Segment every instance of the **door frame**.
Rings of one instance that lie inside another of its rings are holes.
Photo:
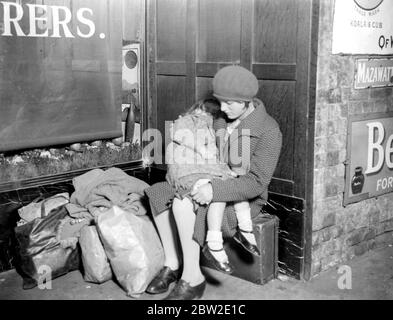
[[[298,47],[295,69],[292,64],[252,64],[252,34],[253,22],[252,17],[254,1],[259,0],[242,0],[241,7],[241,44],[240,65],[254,72],[259,80],[267,79],[272,80],[277,79],[279,71],[281,79],[296,80],[296,91],[303,94],[296,94],[295,106],[304,106],[295,110],[295,147],[294,151],[298,156],[294,161],[294,183],[281,179],[273,178],[271,184],[271,191],[299,199],[303,199],[304,206],[303,241],[303,261],[300,278],[308,281],[311,275],[312,253],[312,225],[313,203],[314,167],[314,150],[316,85],[318,46],[319,12],[320,0],[303,0],[296,2],[298,6],[298,14],[297,18],[302,20],[296,39]],[[200,63],[196,61],[195,38],[198,31],[195,20],[198,16],[198,1],[187,1],[186,10],[188,19],[186,26],[186,62],[156,62],[156,45],[155,38],[156,26],[156,0],[146,0],[146,29],[147,93],[147,121],[149,128],[159,128],[159,122],[157,108],[156,78],[160,75],[186,76],[187,104],[191,105],[196,99],[196,80],[198,76],[213,77],[217,70],[228,63]]]

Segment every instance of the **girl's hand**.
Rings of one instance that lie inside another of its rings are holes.
[[[193,189],[190,194],[192,196],[193,200],[200,204],[200,205],[204,205],[208,204],[212,201],[213,195],[213,191],[211,183],[207,183],[200,186],[197,190]]]
[[[231,176],[236,178],[237,176],[238,178],[238,174],[235,172],[231,170],[230,169],[230,174]]]

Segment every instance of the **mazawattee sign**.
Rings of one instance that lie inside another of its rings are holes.
[[[335,0],[332,53],[335,54],[380,54],[384,55],[389,54],[393,54],[393,21],[392,17],[393,9],[393,0]]]
[[[356,62],[356,67],[354,87],[356,89],[379,87],[393,86],[393,59],[358,59]]]
[[[344,205],[356,202],[388,193],[393,191],[393,113],[376,113],[376,114],[356,116],[349,118],[347,149],[348,157],[346,167],[346,173],[344,199]]]

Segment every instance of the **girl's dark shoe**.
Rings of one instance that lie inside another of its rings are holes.
[[[204,292],[206,285],[206,281],[204,281],[200,284],[196,286],[192,286],[187,282],[181,279],[175,286],[172,291],[164,300],[193,300],[200,299],[202,296]]]
[[[260,256],[260,252],[257,246],[253,244],[250,243],[242,234],[242,232],[247,233],[253,233],[253,231],[247,231],[239,229],[236,233],[233,238],[237,242],[246,250],[252,254],[256,256]]]
[[[217,252],[224,251],[224,249],[214,250],[208,247],[208,244],[206,243],[203,248],[202,251],[205,257],[208,261],[210,265],[211,265],[216,269],[225,273],[229,274],[233,273],[234,269],[234,267],[230,264],[229,260],[228,262],[222,262],[216,259],[211,252]]]
[[[180,274],[179,269],[174,271],[169,268],[170,267],[165,266],[161,270],[155,277],[151,282],[145,291],[151,294],[158,294],[166,292],[168,289],[170,284],[178,280]]]

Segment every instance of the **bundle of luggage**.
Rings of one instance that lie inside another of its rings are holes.
[[[118,168],[112,168],[105,171],[96,169],[74,179],[73,183],[75,191],[70,197],[66,192],[46,199],[39,199],[18,210],[21,219],[15,230],[17,242],[17,268],[24,280],[23,289],[32,288],[48,280],[48,269],[50,273],[50,280],[74,270],[82,269],[85,281],[100,284],[114,278],[126,292],[128,296],[136,298],[140,296],[158,271],[164,266],[164,254],[158,235],[151,219],[147,213],[144,196],[144,189],[150,185],[138,179],[128,175]]]

